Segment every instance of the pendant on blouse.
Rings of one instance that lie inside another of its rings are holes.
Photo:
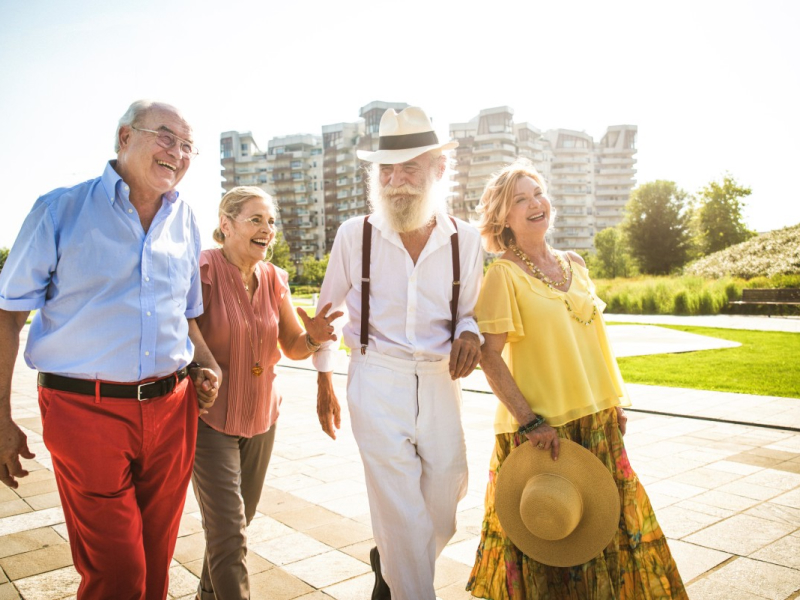
[[[255,363],[257,364],[251,368],[251,371],[253,375],[257,377],[262,375],[262,374],[264,370],[260,365],[259,363]]]

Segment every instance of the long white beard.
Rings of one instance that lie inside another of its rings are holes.
[[[398,188],[386,187],[382,188],[378,185],[371,195],[371,204],[374,212],[386,218],[393,230],[399,233],[406,233],[420,229],[429,224],[439,209],[441,204],[437,197],[436,189],[430,182],[421,187],[415,187],[407,184]]]

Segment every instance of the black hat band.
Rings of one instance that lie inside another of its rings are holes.
[[[418,133],[401,135],[381,136],[379,139],[379,150],[399,150],[424,147],[438,144],[438,138],[435,132],[430,131]]]

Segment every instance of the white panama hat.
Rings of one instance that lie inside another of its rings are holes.
[[[418,107],[408,107],[398,113],[393,109],[389,109],[384,112],[379,127],[379,146],[377,151],[373,152],[362,150],[357,151],[358,158],[370,162],[384,164],[396,164],[408,161],[433,149],[449,150],[458,146],[458,142],[454,140],[441,145],[429,119],[423,110]]]

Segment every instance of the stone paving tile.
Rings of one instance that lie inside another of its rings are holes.
[[[798,488],[783,494],[772,499],[771,502],[777,504],[790,507],[800,507],[800,488]]]
[[[704,490],[712,489],[744,477],[739,474],[726,472],[714,469],[708,466],[704,466],[675,476],[669,479],[671,481],[706,489]]]
[[[22,481],[16,491],[16,493],[22,498],[26,498],[52,492],[57,492],[57,487],[55,479],[51,474],[49,478],[38,481],[31,482],[23,480]]]
[[[64,522],[63,512],[60,506],[48,509],[9,517],[0,519],[0,537],[14,533],[40,528]]]
[[[784,566],[800,570],[800,533],[796,532],[794,534],[784,537],[754,553],[749,556],[751,558]]]
[[[716,492],[727,493],[755,500],[762,501],[772,498],[781,494],[781,490],[774,488],[750,483],[744,479],[740,479],[716,488]]]
[[[683,538],[722,520],[723,518],[691,510],[684,507],[674,505],[663,509],[659,509],[656,514],[657,520],[667,538],[676,539]]]
[[[723,508],[735,511],[743,511],[759,503],[760,501],[733,494],[712,490],[693,497],[692,500],[700,503]]]
[[[800,529],[800,507],[786,506],[770,502],[766,502],[748,509],[744,514],[790,525]]]
[[[319,504],[323,501],[334,500],[344,497],[357,494],[366,495],[366,485],[359,482],[349,481],[348,480],[322,484],[294,490],[293,494],[309,502]]]
[[[318,527],[322,525],[332,524],[343,519],[340,515],[319,506],[312,506],[301,510],[280,512],[274,515],[274,519],[298,531],[304,532],[310,529]]]
[[[0,565],[10,580],[14,581],[70,565],[72,565],[72,558],[69,544],[61,543],[22,554],[17,554],[0,559]]]
[[[60,497],[57,491],[56,491],[28,497],[24,501],[35,510],[40,510],[60,506]]]
[[[745,515],[739,514],[704,529],[685,538],[685,541],[742,556],[746,556],[760,549],[795,530],[793,526]]]
[[[4,583],[0,585],[0,600],[18,600],[20,597],[17,591],[14,586],[10,583]]]
[[[273,564],[281,566],[328,552],[333,549],[328,546],[319,542],[313,538],[301,533],[294,533],[277,539],[250,545],[250,551],[258,554]]]
[[[690,584],[686,590],[690,600],[765,600],[766,596],[752,594],[728,585],[723,582],[716,580],[702,579]]]
[[[358,542],[368,540],[372,538],[372,531],[370,527],[346,518],[339,517],[337,521],[309,529],[305,530],[306,534],[323,543],[333,548],[340,549]]]
[[[298,510],[310,507],[314,505],[296,497],[289,493],[275,488],[270,485],[263,488],[261,498],[257,506],[258,512],[268,515],[286,511]]]
[[[254,575],[250,578],[251,596],[254,599],[263,598],[273,600],[292,600],[314,591],[312,587],[288,573],[280,569],[272,569]]]
[[[24,531],[0,537],[0,559],[11,556],[31,552],[46,547],[65,543],[65,540],[60,537],[53,529],[45,527],[44,528]]]
[[[175,598],[195,594],[197,590],[199,582],[199,578],[191,572],[182,566],[172,566],[169,571],[169,584],[168,591],[169,595]]]
[[[764,468],[728,460],[720,460],[711,465],[708,466],[708,469],[720,471],[745,476],[761,471]]]
[[[477,536],[446,546],[442,552],[442,556],[446,557],[459,563],[472,567],[474,563],[479,542],[479,538]]]
[[[17,498],[18,499],[0,503],[0,518],[17,515],[33,511],[30,505],[21,499]]]
[[[731,558],[730,554],[674,539],[668,541],[671,554],[675,560],[684,583],[686,585],[704,573],[716,567]]]
[[[370,566],[344,553],[335,550],[286,565],[283,569],[316,588],[324,588],[357,576],[371,572]]]
[[[370,573],[329,586],[324,589],[325,594],[337,600],[363,600],[371,597],[374,584],[374,574]]]
[[[268,516],[258,517],[253,519],[247,529],[248,545],[252,546],[255,543],[268,541],[287,536],[296,532],[293,529]]]
[[[716,517],[720,519],[727,518],[736,514],[736,511],[718,506],[698,502],[692,499],[679,502],[673,506],[684,508],[691,511]],[[659,516],[660,512],[656,515]]]
[[[318,504],[333,512],[345,517],[356,518],[362,515],[369,513],[369,506],[368,499],[365,494],[360,494],[329,500],[323,500]]]
[[[200,519],[190,516],[184,512],[181,519],[179,530],[178,537],[182,537],[203,531]]]
[[[737,558],[705,577],[703,581],[713,585],[723,586],[735,590],[735,594],[729,595],[728,599],[736,599],[748,597],[746,593],[758,598],[767,598],[771,600],[783,600],[794,592],[800,590],[800,572],[781,566],[745,558]],[[694,599],[693,586],[689,591],[690,596]]]
[[[203,532],[200,532],[177,538],[174,554],[174,559],[181,563],[184,563],[203,558],[205,549],[205,537]]]
[[[455,584],[459,584],[463,587],[467,581],[473,565],[466,565],[461,562],[451,559],[445,556],[440,556],[436,563],[435,577],[434,584],[435,589],[443,588]]]
[[[16,581],[15,584],[20,591],[23,598],[27,600],[58,600],[71,597],[77,593],[80,577],[73,567],[66,567],[45,573]]]

